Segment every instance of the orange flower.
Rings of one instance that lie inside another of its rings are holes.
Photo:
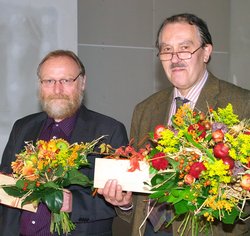
[[[11,166],[14,172],[15,173],[16,173],[20,174],[22,170],[23,166],[24,165],[22,160],[16,160],[16,161],[11,163]]]
[[[35,171],[36,169],[29,165],[23,167],[22,173],[27,180],[29,180],[33,181],[37,179],[39,178],[37,177],[39,176],[35,175]]]

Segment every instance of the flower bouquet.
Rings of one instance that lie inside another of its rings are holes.
[[[115,150],[113,156],[126,156],[131,159],[131,170],[138,168],[138,160],[144,159],[150,166],[149,170],[152,177],[149,183],[144,183],[151,186],[152,193],[149,197],[156,200],[161,203],[167,203],[174,207],[175,217],[166,225],[166,227],[180,216],[185,217],[178,229],[178,233],[182,235],[186,234],[195,235],[202,231],[208,234],[215,219],[227,224],[234,224],[238,219],[245,220],[250,217],[244,211],[244,207],[249,203],[250,195],[250,120],[245,120],[239,121],[237,115],[233,113],[232,105],[228,104],[225,108],[218,108],[217,112],[209,108],[207,113],[192,111],[189,105],[186,104],[179,108],[176,114],[172,118],[172,127],[168,127],[161,125],[156,126],[154,132],[149,133],[151,144],[136,152],[132,147]]]
[[[92,181],[88,179],[89,178],[77,170],[81,167],[89,166],[87,155],[93,152],[95,146],[102,137],[99,138],[88,143],[75,143],[70,145],[68,142],[62,139],[52,139],[48,141],[38,140],[35,144],[27,141],[23,151],[16,155],[16,160],[11,163],[13,174],[12,174],[16,181],[15,185],[5,185],[1,186],[6,193],[11,196],[17,197],[22,199],[22,206],[29,203],[36,205],[38,205],[40,201],[47,205],[48,208],[51,212],[51,224],[50,229],[51,233],[55,232],[60,235],[60,233],[67,234],[75,228],[75,225],[71,221],[67,212],[60,211],[63,204],[63,192],[65,187],[74,184],[84,186],[92,186]]]

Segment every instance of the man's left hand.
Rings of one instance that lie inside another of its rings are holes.
[[[97,192],[102,195],[104,196],[105,200],[115,206],[124,207],[124,208],[128,207],[128,208],[132,206],[132,192],[124,192],[122,189],[121,184],[120,186],[117,182],[117,180],[108,180],[105,185],[103,189],[99,188]]]

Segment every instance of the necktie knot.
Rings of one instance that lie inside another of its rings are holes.
[[[184,98],[184,99],[180,97],[177,97],[175,98],[176,102],[176,111],[182,106],[186,103],[190,102],[189,101],[188,99]]]

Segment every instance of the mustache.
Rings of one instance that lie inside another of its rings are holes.
[[[59,94],[55,95],[51,95],[47,97],[48,100],[61,99],[63,99],[68,100],[69,98],[67,95]]]
[[[181,63],[173,63],[170,65],[170,69],[173,69],[178,67],[179,68],[185,68],[186,66],[186,65],[180,62]]]

